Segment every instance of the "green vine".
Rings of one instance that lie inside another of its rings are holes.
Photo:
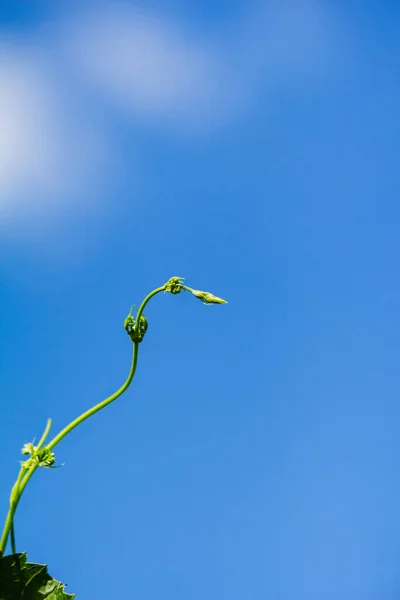
[[[49,443],[45,445],[51,426],[51,420],[48,419],[43,435],[36,446],[33,442],[25,443],[22,449],[25,460],[21,461],[21,467],[15,483],[11,491],[9,505],[0,542],[0,595],[2,591],[1,587],[8,578],[3,578],[4,573],[11,573],[12,569],[17,569],[21,573],[29,573],[31,569],[39,574],[36,578],[37,585],[53,586],[59,595],[54,595],[54,598],[73,598],[63,592],[64,586],[47,575],[45,565],[36,565],[26,562],[25,554],[16,555],[16,548],[14,526],[15,514],[23,493],[30,479],[39,467],[50,468],[55,468],[55,456],[53,449],[74,429],[84,421],[110,404],[125,392],[131,384],[136,371],[140,344],[143,340],[148,328],[148,322],[143,313],[146,306],[151,299],[160,292],[166,292],[176,295],[183,291],[188,291],[207,305],[216,304],[226,304],[226,301],[208,292],[193,289],[183,284],[184,279],[180,277],[172,277],[162,286],[157,288],[147,295],[136,312],[136,316],[133,315],[133,305],[124,322],[124,327],[133,345],[131,367],[125,383],[113,394],[88,410],[72,421],[53,438]],[[11,541],[11,556],[3,557],[10,537]],[[10,581],[14,581],[16,577],[10,575]],[[31,585],[30,578],[26,585]],[[10,594],[9,598],[17,597]],[[11,568],[5,566],[9,564]]]

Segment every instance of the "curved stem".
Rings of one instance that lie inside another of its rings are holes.
[[[136,325],[139,326],[139,324],[140,318],[143,312],[145,307],[151,298],[157,294],[163,291],[165,291],[165,284],[161,287],[157,288],[147,295],[140,306],[137,313],[136,318]]]
[[[118,398],[129,386],[134,376],[136,369],[138,357],[138,343],[134,343],[131,367],[128,377],[124,384],[112,395],[87,411],[74,420],[57,435],[51,441],[47,446],[50,449],[54,448],[66,435],[81,423],[88,418]],[[22,466],[16,482],[13,487],[10,499],[10,507],[6,519],[0,543],[0,555],[4,554],[8,538],[10,531],[13,526],[13,520],[20,499],[24,490],[30,479],[38,467],[38,463],[27,470]],[[48,420],[45,432],[39,442],[40,446],[44,441],[49,429],[50,425]]]
[[[16,548],[15,535],[14,524],[12,521],[10,529],[11,547],[11,552],[12,554],[16,554]]]
[[[84,413],[75,419],[53,438],[47,446],[50,451],[70,432],[84,421],[97,412],[104,408],[118,398],[123,393],[124,393],[129,386],[135,374],[137,364],[139,344],[135,342],[133,346],[133,354],[131,368],[127,379],[123,385],[113,394]],[[25,487],[25,480],[22,485]]]
[[[111,403],[124,393],[129,386],[134,376],[137,365],[139,346],[139,342],[134,342],[133,347],[133,353],[131,367],[128,377],[124,384],[113,394],[103,401],[94,406],[71,422],[46,445],[50,451],[74,429],[84,421]],[[0,543],[0,558],[4,553],[10,531],[12,531],[12,542],[13,552],[15,549],[15,541],[13,531],[13,521],[16,509],[23,492],[30,479],[38,467],[38,462],[29,468],[21,467],[17,480],[13,487],[10,498],[10,507],[6,519]],[[146,305],[152,297],[166,289],[165,283],[162,287],[157,288],[147,295],[140,306],[136,316],[136,326],[139,327],[140,319]],[[48,419],[45,430],[36,448],[40,448],[44,443],[49,431],[51,423],[51,419]]]
[[[44,443],[48,435],[51,425],[52,421],[51,419],[47,419],[46,426],[43,434],[37,446],[37,448],[40,448]]]
[[[8,538],[8,534],[13,527],[13,520],[16,509],[19,501],[20,493],[20,485],[26,470],[24,467],[21,467],[19,474],[10,494],[10,504],[9,509],[0,542],[0,555],[4,553]],[[14,554],[15,546],[15,537],[13,534],[13,540],[12,540],[14,548],[12,551]]]

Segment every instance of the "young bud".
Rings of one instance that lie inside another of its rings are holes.
[[[144,335],[147,331],[148,325],[147,319],[142,314],[139,319],[139,324],[132,315],[132,311],[134,307],[132,305],[130,312],[124,322],[124,327],[130,338],[132,342],[140,343],[143,339]]]
[[[203,303],[207,305],[214,304],[228,304],[225,300],[215,296],[211,293],[198,290],[195,290],[191,289],[192,294],[196,297],[200,299]]]
[[[173,277],[169,279],[165,285],[165,291],[169,292],[172,294],[176,294],[180,293],[182,284],[183,284],[184,278],[180,277]]]
[[[23,455],[33,455],[33,454],[35,451],[35,446],[32,444],[34,443],[25,443],[21,451]]]
[[[22,449],[22,454],[26,456],[26,455],[30,455],[30,458],[25,461],[21,461],[20,465],[27,469],[35,466],[50,468],[54,468],[55,456],[53,452],[46,447],[39,448],[31,443],[25,443]]]

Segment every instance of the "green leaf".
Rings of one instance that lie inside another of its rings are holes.
[[[65,586],[51,577],[48,573],[46,565],[28,563],[26,559],[26,553],[19,553],[21,554],[10,555],[0,558],[0,600],[73,600],[75,594],[68,594],[64,591]]]

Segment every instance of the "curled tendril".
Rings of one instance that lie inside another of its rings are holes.
[[[45,446],[40,448],[32,443],[25,443],[22,449],[22,455],[31,457],[26,460],[21,462],[21,466],[27,469],[35,466],[49,468],[58,468],[54,466],[55,460],[55,454],[49,449]]]
[[[179,277],[172,277],[166,282],[165,287],[165,291],[168,292],[172,294],[176,294],[180,293],[184,279],[185,278]]]
[[[132,342],[140,343],[143,339],[146,332],[148,328],[148,321],[142,314],[139,319],[139,323],[136,322],[132,314],[133,307],[132,305],[130,312],[124,322],[124,327],[130,338]]]

